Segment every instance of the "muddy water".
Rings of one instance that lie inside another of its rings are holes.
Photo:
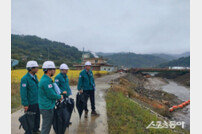
[[[190,89],[181,85],[180,85],[173,81],[168,80],[169,83],[161,87],[163,91],[165,91],[176,95],[180,100],[185,101],[189,100],[190,98]]]
[[[187,87],[180,85],[173,81],[168,80],[168,84],[165,85],[161,87],[162,90],[175,95],[181,100],[184,101],[186,101],[190,99],[190,89]],[[179,121],[184,121],[185,123],[185,128],[189,129],[190,127],[190,105],[187,106],[182,109],[180,109],[178,110],[173,112],[172,115],[172,120]],[[176,105],[178,105],[177,103]]]

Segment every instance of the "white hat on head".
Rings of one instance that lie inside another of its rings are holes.
[[[90,61],[86,61],[88,62],[85,62],[85,66],[91,66],[91,62]]]
[[[45,61],[42,66],[43,69],[47,69],[56,68],[54,62],[52,61]]]
[[[37,62],[35,61],[28,61],[26,65],[26,68],[39,67]]]
[[[68,65],[67,65],[63,63],[64,64],[61,64],[59,69],[63,70],[61,69],[65,70],[68,70],[69,69]]]

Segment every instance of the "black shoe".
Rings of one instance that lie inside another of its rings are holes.
[[[99,116],[100,114],[95,111],[93,111],[92,110],[91,115],[95,116]]]
[[[71,123],[73,122],[68,122],[70,123],[66,126],[68,127],[73,124]]]
[[[85,113],[84,117],[87,118],[88,116],[88,111],[85,111]]]
[[[39,130],[35,131],[33,131],[33,134],[40,134],[42,132]]]

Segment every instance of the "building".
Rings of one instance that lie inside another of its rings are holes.
[[[102,58],[85,58],[83,59],[81,64],[85,64],[86,61],[90,61],[91,63],[96,65],[103,64],[107,64],[107,63],[106,59]]]
[[[172,66],[174,67],[169,67],[169,69],[179,69],[177,70],[186,69],[190,69],[190,67],[186,67],[178,66]]]
[[[90,54],[88,53],[83,53],[82,55],[82,59],[90,58]]]
[[[92,70],[101,71],[105,71],[112,72],[117,70],[116,67],[115,67],[112,65],[108,64],[106,59],[102,58],[91,58],[87,57],[89,58],[84,58],[84,56],[82,56],[83,58],[81,59],[83,59],[81,64],[72,65],[78,70],[80,70],[84,69],[84,66],[86,61],[90,61],[92,65]]]
[[[19,60],[13,59],[11,59],[11,67],[13,67],[19,64]]]

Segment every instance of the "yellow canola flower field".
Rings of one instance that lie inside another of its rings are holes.
[[[27,72],[27,70],[25,69],[19,69],[15,70],[11,70],[11,83],[19,83],[21,79]],[[79,77],[79,72],[80,74],[81,70],[69,70],[67,74],[69,79],[75,79]],[[39,70],[36,75],[37,75],[38,79],[39,81],[40,79],[43,75],[44,73],[42,69],[39,69]],[[107,74],[107,71],[93,71],[93,73],[94,75],[98,73],[103,74]],[[53,76],[53,80],[55,76],[61,72],[59,71],[61,70],[57,69],[55,75]]]

